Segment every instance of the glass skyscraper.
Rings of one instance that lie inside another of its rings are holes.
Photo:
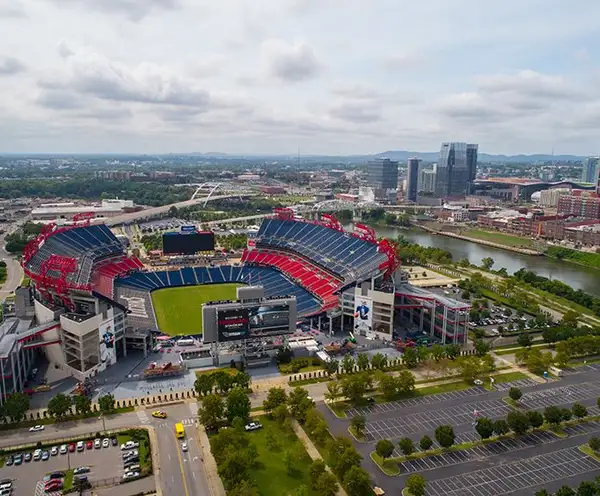
[[[581,181],[587,183],[596,183],[598,179],[600,157],[589,157],[584,160]]]
[[[407,163],[407,167],[406,196],[408,201],[415,202],[417,201],[418,189],[419,172],[419,168],[420,160],[417,158],[409,158]]]
[[[438,197],[461,196],[469,193],[471,189],[471,183],[475,180],[478,150],[478,145],[456,142],[442,143],[437,170],[435,189],[434,193]]]

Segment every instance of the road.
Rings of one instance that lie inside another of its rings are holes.
[[[210,495],[210,493],[200,454],[200,446],[195,421],[197,406],[195,402],[159,407],[169,415],[167,419],[153,419],[151,413],[156,407],[146,409],[140,408],[135,412],[105,417],[104,421],[95,418],[77,422],[65,422],[55,425],[49,425],[41,432],[31,433],[24,429],[5,431],[0,438],[0,447],[14,446],[24,442],[31,443],[81,435],[101,431],[105,428],[109,430],[146,426],[154,428],[158,444],[158,461],[159,481],[164,495],[183,496]],[[188,448],[188,453],[182,452],[180,441],[175,437],[174,424],[180,421],[184,423]]]
[[[137,212],[128,213],[116,216],[106,220],[106,225],[110,227],[120,225],[126,223],[131,223],[136,222],[142,219],[151,218],[167,213],[171,207],[182,208],[193,206],[205,202],[207,198],[203,197],[184,201],[158,207],[154,207]],[[230,194],[225,195],[212,196],[209,201],[230,198],[236,198],[240,195]],[[242,196],[255,196],[255,193],[243,193]]]
[[[0,235],[0,258],[5,261],[7,268],[7,279],[0,291],[0,301],[4,301],[20,284],[23,276],[23,271],[18,261],[10,254],[5,249],[5,237],[7,233]],[[10,231],[13,226],[9,226],[9,231]]]

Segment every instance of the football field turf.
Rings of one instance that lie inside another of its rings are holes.
[[[236,299],[236,289],[241,284],[231,283],[217,284],[177,287],[156,290],[151,293],[152,301],[159,328],[162,332],[171,335],[190,335],[202,333],[202,314],[201,305],[207,301],[211,301]]]

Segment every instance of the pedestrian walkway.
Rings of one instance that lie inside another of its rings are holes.
[[[137,409],[136,413],[142,425],[149,425],[151,422],[145,410],[141,410]]]
[[[199,425],[197,428],[198,432],[198,440],[203,461],[204,470],[209,490],[210,490],[211,496],[225,496],[226,494],[221,478],[218,474],[218,470],[216,462],[210,450],[210,443],[204,427]]]

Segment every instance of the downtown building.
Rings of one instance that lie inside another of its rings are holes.
[[[385,158],[379,158],[368,162],[368,167],[367,184],[372,193],[372,197],[376,201],[384,203],[395,203],[398,186],[398,162]]]
[[[416,202],[418,197],[419,177],[419,173],[420,159],[416,158],[409,158],[407,164],[406,196],[406,199],[411,202]]]
[[[589,157],[584,160],[583,165],[581,180],[585,183],[591,183],[596,184],[598,179],[599,169],[600,157]]]
[[[439,163],[438,162],[434,192],[435,196],[442,198],[455,196],[464,196],[471,193],[471,186],[476,177],[476,171],[478,152],[478,145],[456,142],[444,142],[441,147]]]

